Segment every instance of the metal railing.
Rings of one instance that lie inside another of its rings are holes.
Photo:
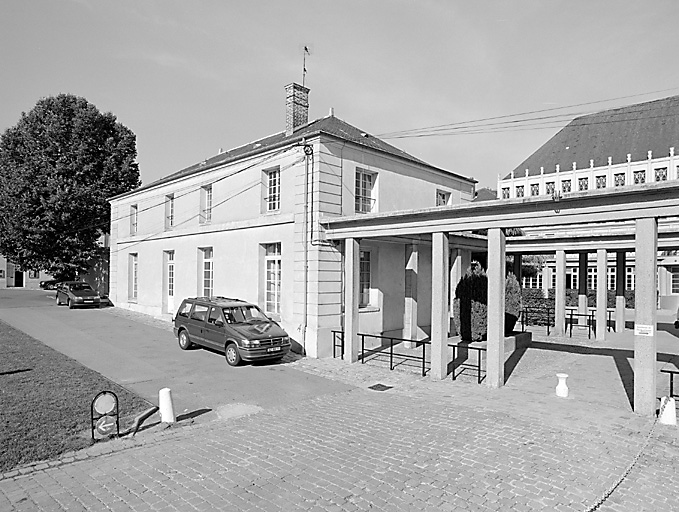
[[[336,352],[337,348],[340,348],[340,358],[344,358],[344,332],[339,330],[333,330],[331,332],[333,336],[333,358],[337,358]]]
[[[543,317],[545,310],[547,316],[546,321],[547,335],[550,335],[550,327],[552,324],[552,319],[554,319],[554,309],[549,307],[545,308],[528,307],[524,307],[520,313],[520,317],[522,332],[525,332],[525,325],[532,325],[529,323],[531,315],[539,320]]]
[[[486,347],[474,346],[466,344],[453,343],[447,345],[453,348],[453,359],[452,380],[456,380],[455,370],[458,368],[462,368],[461,374],[465,367],[475,368],[477,372],[477,383],[480,384],[483,380],[481,375],[482,371],[481,369],[482,365],[482,353],[487,351]],[[455,365],[458,355],[458,349],[467,350],[477,350],[477,365],[469,365],[461,362]]]
[[[361,341],[361,348],[358,358],[363,365],[372,356],[386,355],[385,351],[388,345],[389,367],[391,371],[400,364],[393,361],[397,359],[417,362],[422,376],[426,376],[428,369],[427,353],[426,346],[431,345],[431,341],[407,339],[403,338],[362,333],[357,333]],[[453,357],[452,380],[457,380],[456,371],[462,368],[459,374],[466,368],[470,367],[476,370],[478,384],[483,381],[482,373],[483,353],[487,351],[486,347],[480,347],[457,343],[448,343],[447,346],[453,348]],[[345,354],[344,332],[340,330],[333,330],[333,358],[337,357],[338,349],[341,357]],[[393,351],[395,346],[405,342],[414,343],[417,349],[421,349],[421,355]],[[455,363],[463,350],[473,350],[477,352],[476,364],[467,364],[463,361]],[[375,348],[366,348],[366,339],[388,340],[388,344],[383,344]]]
[[[407,342],[415,343],[417,346],[421,345],[422,349],[422,356],[401,353],[395,354],[400,358],[408,360],[421,361],[421,373],[423,377],[426,375],[426,345],[431,343],[428,341],[420,341],[395,337],[375,335],[371,334],[358,333],[358,335],[361,339],[361,348],[360,359],[363,365],[366,357],[365,340],[367,338],[373,338],[383,340],[389,340],[390,371],[394,369],[394,341],[397,341],[398,343]],[[382,345],[377,349],[368,349],[367,355],[377,354],[382,355],[383,351]]]
[[[568,316],[566,319],[566,329],[569,330],[569,336],[572,337],[573,327],[574,326],[581,328],[588,328],[588,339],[590,339],[593,332],[596,333],[595,320],[595,311],[593,310],[587,313],[577,313],[572,309],[568,311]],[[585,319],[585,324],[574,323],[574,318],[578,319],[583,318]]]

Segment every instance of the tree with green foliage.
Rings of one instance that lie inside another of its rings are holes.
[[[22,113],[19,122],[0,135],[0,253],[24,270],[45,271],[60,279],[69,279],[88,269],[93,261],[101,257],[103,249],[99,241],[110,229],[110,208],[108,198],[140,186],[135,134],[119,122],[112,113],[102,113],[84,98],[68,94],[40,99],[31,111]]]

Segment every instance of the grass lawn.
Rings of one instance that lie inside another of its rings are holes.
[[[4,323],[0,321],[0,472],[8,471],[17,466],[32,462],[54,458],[62,453],[91,446],[91,423],[90,410],[91,402],[99,391],[110,390],[118,395],[122,430],[131,424],[134,417],[153,405],[130,391],[112,382],[100,374]]]

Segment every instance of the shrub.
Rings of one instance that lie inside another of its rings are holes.
[[[474,261],[456,286],[453,307],[454,320],[460,333],[461,339],[475,341],[481,340],[486,331],[487,321],[487,314],[484,309],[487,304],[487,276],[478,261]]]
[[[457,285],[455,291],[455,298],[453,302],[453,316],[461,337],[464,341],[478,341],[486,338],[488,325],[487,314],[487,288],[488,284],[485,272],[478,262],[474,261]],[[510,273],[505,280],[505,335],[512,331],[515,323],[519,316],[521,308],[521,296],[519,283],[515,276]]]

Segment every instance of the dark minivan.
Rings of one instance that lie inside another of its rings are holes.
[[[277,323],[269,318],[255,305],[241,300],[222,297],[197,297],[184,299],[174,319],[174,332],[177,337],[181,349],[188,350],[195,344],[224,352],[228,365],[235,366],[242,361],[277,360],[281,358],[289,352],[291,345],[289,336]]]

